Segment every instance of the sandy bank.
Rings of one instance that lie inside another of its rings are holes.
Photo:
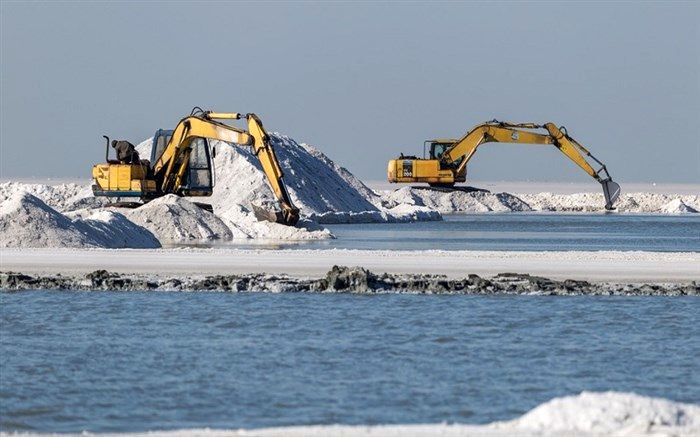
[[[360,266],[379,273],[411,274],[415,273],[440,274],[453,278],[474,274],[489,276],[504,272],[528,273],[555,279],[572,279],[594,281],[633,282],[688,282],[700,279],[700,253],[620,252],[615,251],[527,252],[492,251],[395,251],[373,250],[254,250],[232,249],[122,249],[118,250],[100,249],[23,249],[1,248],[0,253],[0,270],[30,273],[86,273],[100,269],[123,273],[164,274],[204,274],[283,273],[300,277],[324,275],[333,265]]]

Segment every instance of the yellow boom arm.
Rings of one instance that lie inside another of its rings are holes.
[[[547,123],[543,125],[539,125],[532,123],[525,123],[515,124],[495,121],[482,124],[476,127],[469,132],[442,155],[442,160],[448,164],[459,160],[463,157],[455,174],[460,175],[466,174],[466,166],[480,145],[491,142],[554,145],[570,159],[596,180],[600,180],[598,174],[586,160],[581,153],[591,156],[590,152],[566,134],[566,129],[562,130],[552,123]],[[540,129],[545,128],[549,133],[545,134],[522,130],[523,129]]]
[[[570,137],[564,127],[558,128],[554,123],[546,123],[542,125],[531,123],[507,123],[494,120],[475,127],[442,154],[440,161],[448,167],[456,166],[454,178],[460,180],[466,180],[466,166],[480,145],[491,142],[553,145],[588,174],[602,184],[606,203],[606,209],[611,209],[620,192],[619,185],[612,181],[605,165],[593,156],[586,148]],[[601,166],[597,171],[585,158],[587,157]],[[545,129],[547,133],[531,132],[535,129]]]
[[[282,216],[269,219],[291,225],[296,224],[299,218],[299,210],[292,202],[283,180],[283,173],[267,133],[256,114],[222,113],[208,111],[183,118],[176,127],[168,144],[161,155],[153,165],[153,170],[156,180],[160,182],[160,191],[165,193],[178,191],[183,181],[187,168],[191,151],[190,143],[197,138],[205,138],[219,140],[228,143],[251,146],[255,155],[259,160],[273,192],[280,204]],[[236,120],[246,118],[248,126],[248,131],[216,121],[218,119],[231,119]]]

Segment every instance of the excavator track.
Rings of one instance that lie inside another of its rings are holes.
[[[469,193],[472,192],[481,192],[490,193],[490,190],[475,187],[467,186],[451,186],[453,187],[445,186],[411,186],[410,189],[421,190],[427,190],[447,193],[457,191]]]
[[[108,207],[135,209],[145,205],[147,202],[122,201],[121,201],[117,202],[113,202],[109,203]],[[192,202],[197,206],[202,209],[213,213],[213,206],[210,204],[198,202]]]

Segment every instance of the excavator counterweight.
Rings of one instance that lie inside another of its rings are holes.
[[[253,205],[254,214],[259,218],[291,226],[299,221],[299,210],[292,202],[283,179],[283,173],[268,135],[256,114],[220,113],[195,108],[189,116],[182,118],[174,130],[158,130],[154,137],[150,160],[142,160],[138,163],[127,163],[109,159],[109,140],[107,136],[107,162],[93,166],[93,192],[95,196],[122,197],[138,197],[144,202],[169,194],[184,196],[211,196],[214,187],[213,151],[209,145],[209,140],[219,140],[232,145],[250,146],[260,163],[281,210],[272,212]],[[226,124],[218,120],[240,120],[247,120],[247,130]]]
[[[572,161],[602,185],[606,210],[612,210],[620,192],[620,186],[612,180],[605,165],[591,154],[588,150],[568,135],[566,128],[557,126],[552,123],[539,124],[531,123],[510,123],[494,120],[478,125],[468,132],[460,139],[441,139],[429,140],[424,143],[424,153],[423,158],[402,155],[398,158],[388,161],[388,181],[394,183],[427,183],[431,186],[445,188],[453,187],[457,183],[466,181],[467,165],[480,145],[488,142],[552,145],[558,149]],[[594,169],[589,160],[599,165],[599,169]]]

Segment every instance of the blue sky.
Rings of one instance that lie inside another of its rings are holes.
[[[2,1],[0,8],[1,21],[0,170],[1,177],[89,177],[92,164],[104,158],[102,134],[138,143],[159,128],[171,128],[196,105],[218,111],[258,112],[268,129],[314,145],[362,179],[385,179],[386,161],[402,152],[420,154],[424,138],[457,137],[479,122],[495,118],[513,121],[553,122],[566,125],[571,134],[607,164],[614,178],[621,181],[700,182],[700,6],[698,2],[551,3],[448,3],[300,2],[296,3],[76,2],[26,3]],[[468,177],[483,180],[586,181],[587,176],[552,148],[518,145],[485,145],[470,163]]]

